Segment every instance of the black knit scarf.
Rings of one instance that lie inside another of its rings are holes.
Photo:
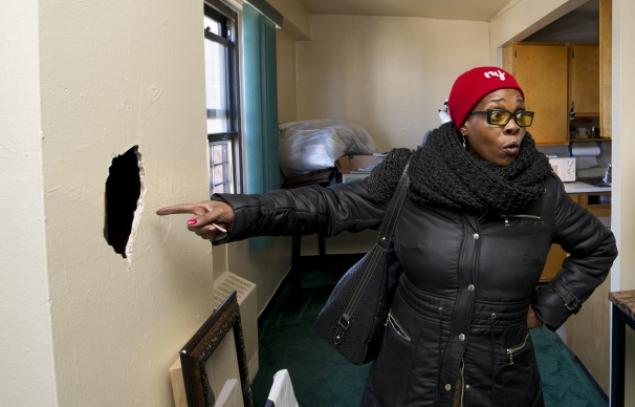
[[[385,161],[372,172],[369,181],[372,194],[377,200],[384,201],[389,199],[397,183],[406,161],[413,154],[409,170],[411,180],[410,197],[416,203],[424,207],[434,205],[480,213],[491,210],[501,213],[516,213],[541,196],[544,191],[545,180],[552,170],[546,157],[536,149],[532,138],[528,132],[522,140],[519,154],[509,166],[501,167],[475,157],[466,150],[460,142],[461,137],[454,123],[446,123],[431,132],[424,146],[413,152],[407,149],[396,149],[390,152]]]

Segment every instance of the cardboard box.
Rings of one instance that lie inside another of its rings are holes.
[[[371,155],[348,155],[340,157],[335,164],[338,171],[341,175],[341,182],[344,183],[349,182],[367,177],[375,166],[381,163],[385,159],[386,155],[384,154],[373,154]]]

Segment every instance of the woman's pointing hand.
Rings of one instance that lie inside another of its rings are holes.
[[[177,214],[191,214],[193,216],[187,220],[187,228],[201,237],[201,238],[213,240],[222,233],[231,228],[235,218],[235,214],[233,208],[222,201],[210,200],[194,203],[185,203],[161,208],[156,211],[156,214],[161,216]]]

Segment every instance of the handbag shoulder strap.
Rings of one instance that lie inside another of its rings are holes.
[[[409,158],[405,165],[399,181],[383,218],[378,234],[377,243],[381,245],[388,244],[392,237],[408,191],[410,183],[410,179],[408,175],[408,169],[410,164],[411,158]]]

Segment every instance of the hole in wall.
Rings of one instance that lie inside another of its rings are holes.
[[[143,183],[143,168],[138,146],[134,146],[124,153],[113,158],[106,181],[105,196],[105,216],[104,235],[109,245],[113,247],[114,251],[130,261],[132,253],[132,245],[136,229],[139,222],[142,208],[144,188]]]

